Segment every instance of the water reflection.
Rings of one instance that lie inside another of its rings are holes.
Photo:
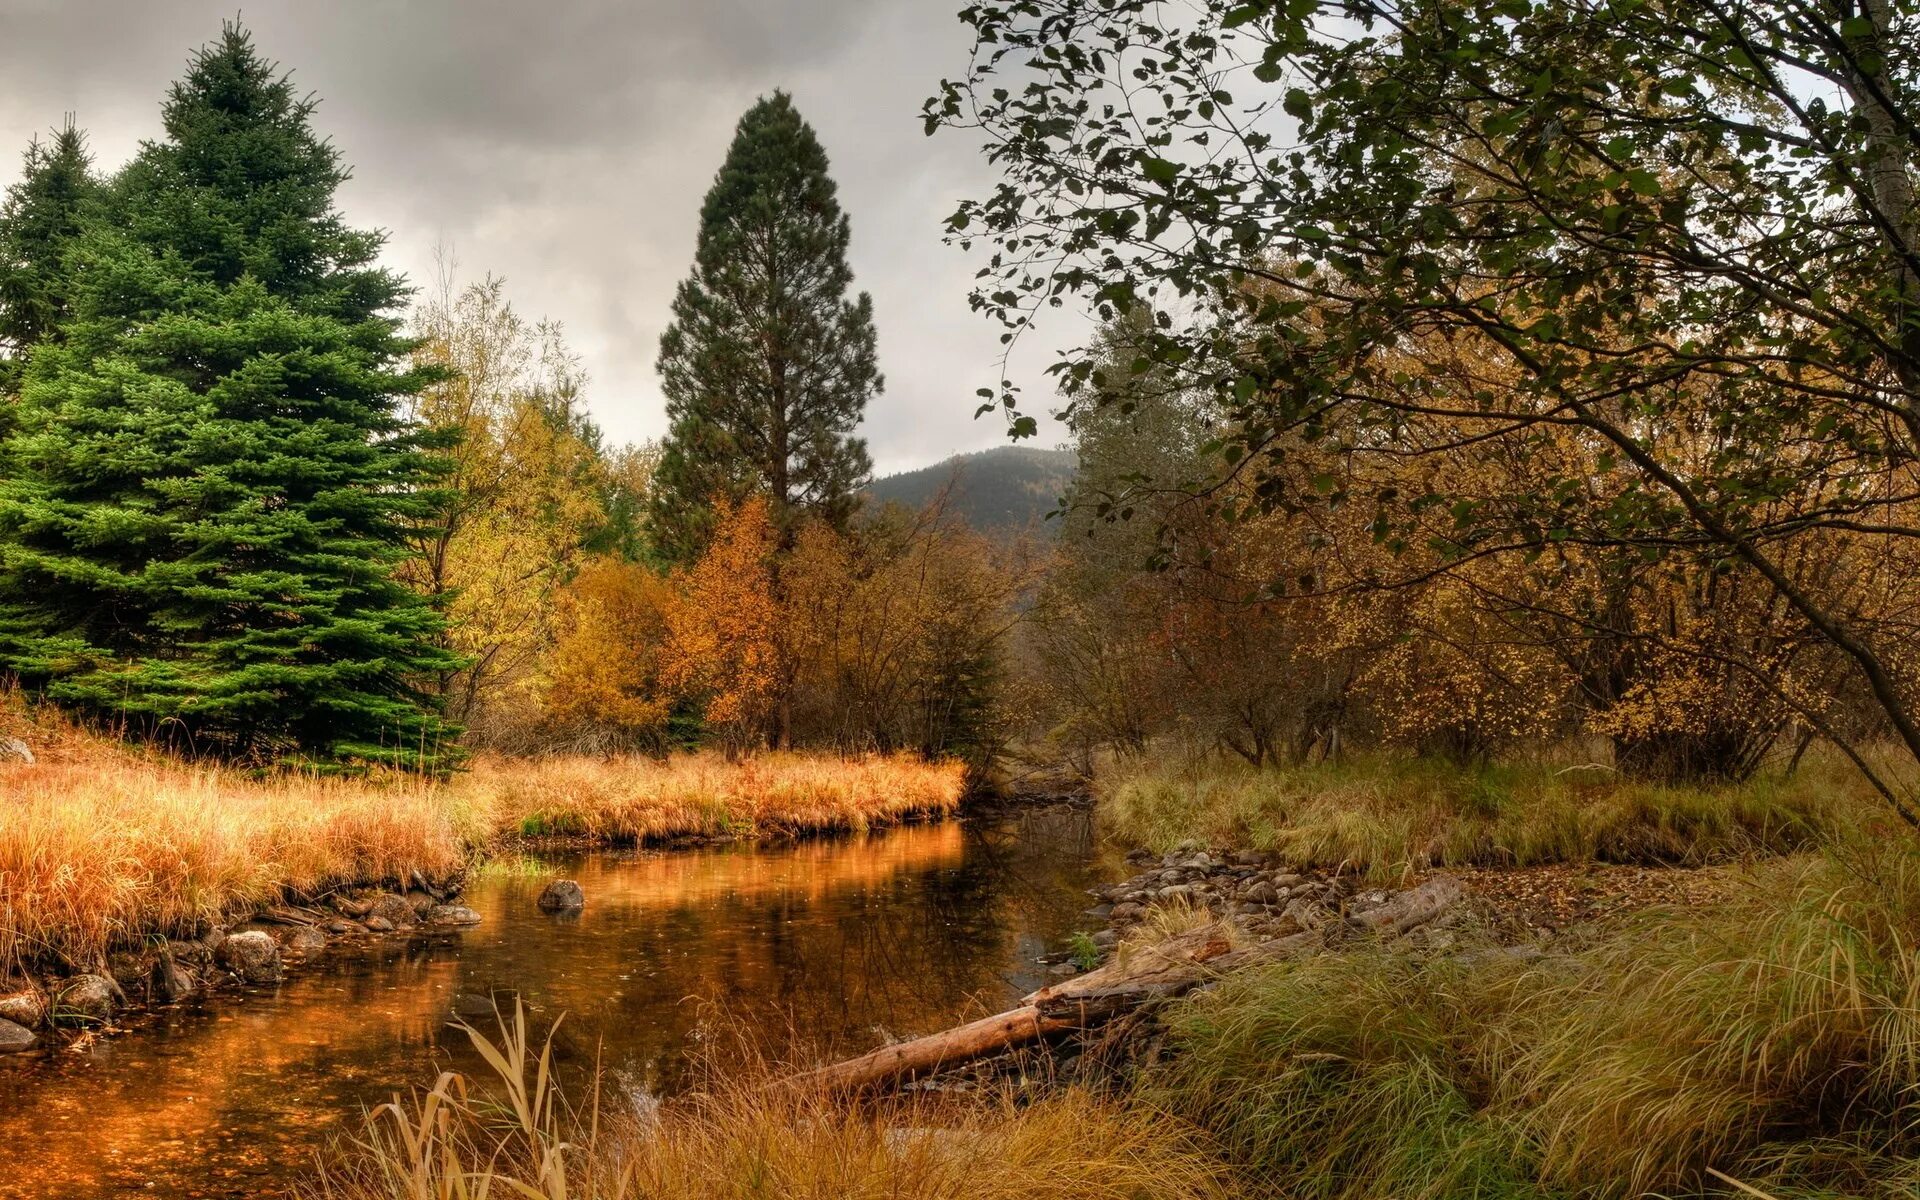
[[[792,1028],[811,1041],[867,1046],[879,1031],[922,1033],[1038,985],[1034,957],[1076,925],[1095,877],[1105,873],[1085,814],[1057,810],[787,847],[561,857],[546,865],[583,883],[589,907],[573,919],[538,913],[533,901],[546,876],[485,881],[467,899],[486,919],[477,929],[340,947],[281,988],[168,1011],[93,1048],[0,1059],[0,1197],[162,1196],[211,1197],[277,1195],[341,1123],[449,1064],[469,1066],[462,1037],[445,1029],[451,1014],[484,1007],[486,996],[516,994],[546,1019],[565,1012],[563,1048],[576,1059],[599,1055],[624,1080],[660,1093],[679,1087],[696,1027],[717,1011],[781,1037]]]

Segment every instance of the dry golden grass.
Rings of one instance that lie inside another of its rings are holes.
[[[964,787],[964,768],[959,762],[926,762],[906,756],[845,758],[799,754],[768,754],[731,765],[716,755],[700,754],[663,762],[636,756],[615,758],[483,759],[453,787],[493,815],[500,828],[530,834],[579,834],[606,841],[655,841],[684,836],[756,836],[824,831],[857,831],[916,818],[948,815],[957,807]]]
[[[449,1200],[495,1194],[536,1198],[705,1198],[712,1200],[1044,1200],[1226,1200],[1218,1169],[1197,1147],[1187,1126],[1137,1105],[1124,1108],[1075,1091],[1019,1108],[1002,1099],[928,1098],[869,1109],[794,1088],[763,1069],[731,1072],[705,1089],[667,1103],[649,1117],[610,1118],[593,1096],[577,1110],[560,1100],[548,1054],[534,1043],[519,1011],[492,1037],[469,1031],[493,1075],[478,1082],[444,1073],[430,1091],[376,1109],[354,1145],[306,1193],[314,1200]]]
[[[138,753],[45,721],[27,732],[44,753],[38,764],[0,763],[0,973],[32,961],[96,965],[111,947],[131,945],[277,900],[342,886],[406,880],[414,870],[434,877],[459,866],[500,834],[559,832],[617,841],[866,829],[911,817],[945,815],[957,805],[964,781],[960,765],[885,758],[846,759],[777,754],[731,766],[716,757],[516,760],[485,759],[445,784],[405,776],[358,780],[289,775],[263,777]]]
[[[1164,851],[1187,840],[1272,850],[1292,864],[1363,870],[1385,877],[1428,866],[1523,866],[1564,862],[1703,864],[1755,853],[1774,854],[1812,849],[1840,830],[1890,816],[1850,765],[1834,754],[1812,753],[1794,775],[1764,774],[1739,784],[1686,786],[1633,781],[1587,764],[1488,764],[1472,766],[1382,755],[1360,756],[1334,764],[1256,769],[1226,761],[1151,763],[1109,773],[1098,785],[1106,831],[1124,841]]]
[[[460,795],[408,780],[384,785],[298,777],[255,780],[230,772],[137,758],[101,746],[95,754],[0,770],[0,970],[24,961],[62,958],[74,965],[92,965],[113,945],[125,945],[296,893],[314,893],[335,885],[405,878],[413,870],[439,875],[461,863],[483,827]]]
[[[1745,870],[1734,893],[1714,908],[1654,911],[1582,948],[1538,958],[1478,952],[1424,957],[1372,946],[1249,972],[1173,1013],[1169,1065],[1150,1074],[1148,1097],[1210,1128],[1248,1191],[1338,1200],[1589,1197],[1722,1194],[1709,1172],[1716,1169],[1779,1196],[1911,1196],[1920,1109],[1920,963],[1913,951],[1920,920],[1920,852],[1886,842],[1764,862]]]

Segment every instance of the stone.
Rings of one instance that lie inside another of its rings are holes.
[[[1079,974],[1079,968],[1073,962],[1061,962],[1049,967],[1048,975],[1058,978],[1065,978]]]
[[[418,916],[413,905],[404,897],[390,893],[376,896],[368,910],[368,919],[381,918],[396,928],[410,926],[417,923]]]
[[[458,905],[437,905],[428,912],[427,917],[429,923],[437,925],[467,926],[480,924],[482,919],[477,912],[470,908]]]
[[[61,1023],[97,1023],[109,1020],[121,995],[111,978],[95,974],[81,974],[69,978],[58,985],[53,1004],[53,1019]]]
[[[149,983],[149,994],[157,1002],[163,1004],[173,1004],[192,996],[197,986],[193,975],[176,961],[164,958],[155,963]]]
[[[0,1020],[6,1020],[31,1028],[38,1027],[45,1022],[47,1015],[47,1000],[38,990],[24,989],[0,995]]]
[[[441,903],[436,897],[424,890],[417,888],[408,889],[404,897],[413,909],[417,919],[423,921],[428,920],[428,914]]]
[[[392,922],[381,916],[370,916],[364,921],[364,926],[368,931],[381,933],[394,931],[395,926]]]
[[[540,895],[537,902],[540,910],[550,912],[577,912],[584,907],[584,891],[576,881],[563,879],[550,882]]]
[[[211,949],[201,940],[170,940],[167,944],[167,955],[171,960],[193,966],[203,967],[211,964],[212,958]]]
[[[21,739],[9,737],[0,737],[0,762],[17,762],[29,765],[34,764],[36,760],[31,748]]]
[[[1262,879],[1249,886],[1243,894],[1242,899],[1251,904],[1262,905],[1276,904],[1280,897],[1277,889],[1271,881]]]
[[[360,931],[361,927],[343,918],[337,918],[327,922],[326,931],[331,934],[338,936],[342,936]]]
[[[327,944],[327,936],[319,929],[310,925],[292,927],[285,933],[280,942],[282,952],[306,958],[316,955],[323,951]]]
[[[216,962],[246,983],[260,985],[279,982],[283,967],[279,948],[269,934],[255,930],[231,935],[222,942],[215,953]]]
[[[156,953],[149,951],[140,953],[118,952],[108,955],[108,973],[122,991],[137,991],[145,985],[151,973],[154,963],[158,957]]]
[[[35,1034],[27,1028],[10,1020],[0,1018],[0,1054],[21,1051],[31,1048],[37,1041]]]

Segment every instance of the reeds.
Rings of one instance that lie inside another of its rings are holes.
[[[1920,1068],[1920,977],[1912,937],[1920,922],[1920,856],[1900,849],[1770,862],[1754,869],[1724,906],[1654,913],[1576,953],[1533,958],[1490,950],[1430,957],[1363,949],[1248,974],[1181,1008],[1173,1021],[1173,1064],[1153,1076],[1148,1097],[1209,1127],[1247,1188],[1331,1200],[1383,1197],[1685,1195],[1724,1191],[1712,1169],[1780,1195],[1910,1195]]]
[[[1587,764],[1455,766],[1440,762],[1379,756],[1326,765],[1258,770],[1227,762],[1145,766],[1110,776],[1099,788],[1106,829],[1123,840],[1164,851],[1187,839],[1274,851],[1293,864],[1368,870],[1381,876],[1427,866],[1522,866],[1561,862],[1700,864],[1756,853],[1785,853],[1811,848],[1840,828],[1880,812],[1852,770],[1814,755],[1793,777],[1763,776],[1740,784],[1688,787],[1631,781]]]
[[[96,753],[28,766],[0,766],[0,972],[28,961],[59,961],[81,968],[98,964],[110,946],[137,944],[149,936],[186,931],[237,910],[345,884],[406,879],[413,870],[439,876],[459,865],[482,832],[482,817],[459,796],[409,779],[382,785],[298,776],[256,780],[237,773],[137,758],[102,747]]]
[[[710,754],[680,756],[663,761],[633,755],[615,758],[483,759],[455,787],[494,814],[500,827],[528,834],[574,834],[611,842],[650,842],[682,837],[756,836],[863,830],[915,818],[946,816],[957,807],[965,786],[965,767],[956,761],[927,762],[911,756],[835,756],[788,753],[762,755],[733,764]]]
[[[55,752],[36,765],[0,764],[0,976],[29,963],[95,967],[110,949],[182,931],[272,902],[360,884],[404,883],[413,872],[442,877],[509,833],[572,833],[603,841],[651,841],[683,836],[746,836],[865,829],[915,817],[950,814],[964,788],[961,765],[902,759],[772,755],[731,765],[715,757],[508,760],[484,759],[444,784],[408,776],[356,780],[288,774],[266,777],[139,754],[67,730]]]
[[[601,1078],[588,1082],[585,1102],[571,1106],[560,1097],[548,1051],[535,1043],[523,1012],[516,1010],[492,1036],[468,1031],[491,1073],[482,1080],[444,1073],[429,1091],[381,1106],[306,1192],[308,1200],[457,1200],[499,1195],[551,1200],[701,1197],[705,1200],[979,1200],[1224,1200],[1219,1171],[1198,1149],[1186,1125],[1136,1106],[1125,1110],[1075,1091],[1016,1110],[1009,1101],[928,1097],[913,1103],[866,1108],[800,1089],[760,1070],[715,1075],[706,1088],[645,1110],[620,1106]]]

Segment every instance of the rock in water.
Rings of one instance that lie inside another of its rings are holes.
[[[268,934],[255,930],[231,935],[224,940],[216,951],[216,961],[248,984],[266,984],[278,982],[281,976],[282,966],[279,948]]]
[[[188,998],[195,990],[195,980],[191,973],[171,959],[163,959],[155,964],[149,985],[151,998],[162,1004],[172,1004]]]
[[[368,911],[368,917],[383,919],[396,928],[411,926],[417,923],[418,915],[413,905],[405,897],[388,893],[376,897]]]
[[[467,926],[480,924],[482,919],[477,912],[470,908],[458,905],[439,905],[430,910],[427,916],[429,923],[437,925]]]
[[[5,737],[0,739],[0,762],[18,762],[31,765],[36,761],[34,754],[26,743],[17,738]]]
[[[540,909],[549,912],[578,912],[584,907],[584,891],[576,881],[563,879],[550,882],[540,895],[537,902]]]
[[[59,988],[54,1001],[54,1016],[57,1021],[84,1023],[104,1022],[112,1016],[119,993],[113,981],[103,976],[91,974],[84,974],[70,977]]]
[[[394,931],[395,926],[391,921],[381,916],[369,916],[364,923],[365,928],[371,932],[381,933]]]
[[[323,951],[327,944],[327,936],[314,926],[299,926],[291,929],[280,943],[284,952],[305,958],[309,958]]]
[[[14,1052],[31,1048],[36,1042],[36,1036],[28,1029],[9,1020],[0,1019],[0,1053]]]

